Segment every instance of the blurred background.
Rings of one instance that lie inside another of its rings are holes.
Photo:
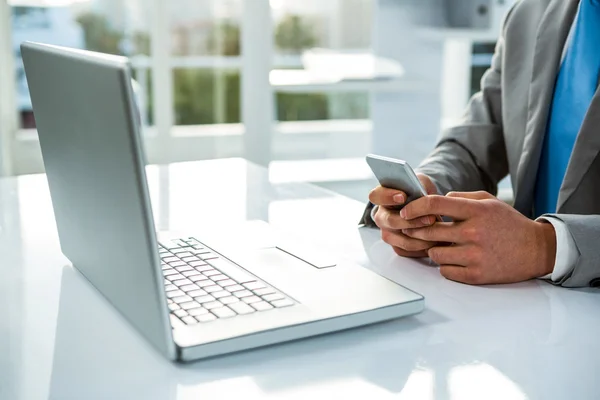
[[[301,181],[310,182],[363,201],[375,183],[363,157],[369,152],[405,159],[414,167],[430,152],[441,130],[459,120],[470,96],[479,89],[480,77],[489,66],[503,17],[516,0],[0,0],[0,175],[17,175],[43,172],[43,164],[19,48],[21,41],[31,40],[127,56],[131,61],[149,164],[232,157],[243,157],[269,168],[270,179],[274,184]]]

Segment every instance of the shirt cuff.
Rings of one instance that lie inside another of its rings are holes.
[[[541,279],[545,279],[557,282],[570,273],[571,273],[574,268],[579,256],[579,252],[575,241],[565,223],[559,219],[548,216],[544,216],[537,219],[536,221],[545,221],[553,225],[556,236],[556,258],[554,268],[552,273],[539,278]]]

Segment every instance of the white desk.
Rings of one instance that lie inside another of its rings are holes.
[[[306,185],[270,185],[266,171],[237,159],[173,165],[148,169],[158,228],[174,230],[219,224],[226,228],[248,219],[269,220],[275,227],[307,236],[322,246],[340,250],[347,257],[425,295],[426,310],[417,316],[344,332],[186,365],[168,363],[147,344],[68,263],[60,251],[44,175],[0,180],[0,399],[15,400],[58,399],[243,399],[265,398],[288,399],[356,398],[447,399],[598,399],[596,383],[600,369],[600,294],[592,290],[570,290],[535,281],[510,286],[472,287],[443,280],[436,269],[423,262],[400,259],[379,239],[377,231],[355,227],[364,205]]]

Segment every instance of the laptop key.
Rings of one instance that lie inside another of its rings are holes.
[[[234,303],[229,305],[229,307],[235,311],[236,313],[241,315],[248,314],[255,312],[254,308],[242,302],[237,302],[239,303]]]
[[[240,299],[236,298],[238,297],[233,296],[229,295],[231,296],[219,298],[221,299],[218,300],[224,304],[230,304],[240,302]]]
[[[253,293],[247,290],[243,290],[241,291],[237,291],[233,293],[235,297],[241,298],[253,296]]]
[[[262,296],[262,299],[266,301],[272,302],[276,300],[286,299],[285,298],[285,296],[279,293],[273,293],[275,294],[271,294]]]
[[[206,294],[208,293],[203,290],[200,289],[198,290],[189,291],[187,294],[192,297],[198,297],[208,295]]]
[[[225,297],[229,297],[230,295],[231,294],[227,291],[224,290],[218,291],[210,294],[217,299]]]
[[[185,296],[185,294],[183,291],[179,290],[175,290],[167,292],[166,293],[167,298],[176,298],[181,296]],[[173,301],[177,302],[176,300]]]
[[[182,275],[188,278],[192,277],[193,276],[204,276],[199,272],[198,271],[191,269],[193,270],[182,272]]]
[[[169,315],[172,328],[175,328],[173,329],[184,327],[185,325],[181,320],[174,315]]]
[[[223,307],[223,304],[218,301],[212,301],[214,302],[204,303],[203,302],[203,307],[209,310],[212,310],[218,308]]]
[[[182,292],[181,291],[182,295],[172,298],[174,302],[179,304],[187,302],[192,301],[192,299],[191,297],[186,295]]]
[[[209,286],[203,287],[203,290],[207,291],[208,293],[212,293],[217,292],[222,290],[222,288],[220,286],[216,285],[215,286],[213,282],[213,285]]]
[[[166,292],[176,290],[178,290],[177,286],[176,286],[172,284],[169,284],[165,286],[165,290]]]
[[[207,276],[222,275],[220,272],[214,269],[210,270],[209,270],[202,272],[205,276]]]
[[[170,303],[168,307],[169,307],[170,311],[175,311],[180,309],[179,305],[175,303]]]
[[[173,262],[169,262],[169,265],[174,268],[177,267],[187,266],[187,264],[182,261],[177,261]]]
[[[222,287],[235,286],[237,283],[234,281],[230,279],[225,280],[217,281],[218,284]],[[214,279],[213,280],[214,282]]]
[[[205,253],[197,255],[203,260],[210,260],[217,259],[220,257],[219,255],[215,253],[209,252],[210,253]]]
[[[216,320],[217,318],[216,316],[210,313],[206,314],[204,314],[196,317],[196,318],[198,321],[199,322],[210,322]]]
[[[194,282],[192,282],[188,279],[183,278],[185,279],[176,280],[172,281],[172,283],[180,287],[184,285],[192,284]]]
[[[197,281],[195,282],[199,287],[204,288],[210,286],[214,286],[214,282],[213,282],[206,277],[203,278],[206,280]],[[191,277],[194,278],[196,277]]]
[[[195,297],[194,300],[199,303],[202,304],[209,303],[215,301],[215,299],[213,296],[209,295],[202,295],[204,296]]]
[[[249,305],[258,311],[264,311],[273,309],[274,307],[270,304],[264,301],[260,301]]]
[[[180,260],[176,257],[172,256],[168,256],[163,258],[162,257],[162,262],[163,261],[167,263],[179,261]]]
[[[223,274],[228,276],[235,281],[239,283],[243,283],[257,280],[255,278],[240,267],[233,263],[223,258],[217,258],[209,261],[209,264],[223,273]]]
[[[262,299],[257,296],[252,296],[250,297],[246,297],[242,298],[242,301],[248,304],[250,304],[262,301]]]
[[[197,239],[193,237],[190,237],[185,241],[189,244],[193,245],[204,246],[204,244]]]
[[[243,286],[244,286],[248,289],[253,290],[264,288],[267,286],[257,281],[253,281],[253,282],[244,283]]]
[[[181,290],[185,292],[189,292],[191,291],[200,289],[197,285],[193,284],[188,284],[190,285],[184,285],[180,287]]]
[[[181,318],[182,318],[188,315],[188,313],[187,311],[182,309],[178,309],[173,312],[173,314]]]
[[[191,250],[190,248],[190,252],[196,255],[206,254],[207,253],[211,253],[211,250],[205,247],[197,246],[193,246]]]
[[[277,292],[272,288],[261,288],[263,289],[259,289],[253,290],[253,293],[259,296],[262,296],[275,293]]]
[[[198,323],[198,322],[194,317],[190,316],[185,316],[187,317],[183,317],[182,320],[184,322],[188,325],[193,325]]]
[[[163,270],[163,276],[168,277],[166,276],[178,274],[179,272],[171,268]]]
[[[215,282],[223,281],[228,280],[230,280],[229,277],[226,276],[222,274],[217,274],[219,275],[214,275],[210,276],[210,279]]]
[[[182,309],[187,310],[195,309],[200,307],[200,304],[195,301],[190,301],[188,302],[187,302],[179,304]]]
[[[176,270],[181,273],[189,271],[193,271],[194,269],[191,267],[187,265],[183,265],[185,266],[175,267],[175,271]]]
[[[195,273],[197,274],[189,276],[188,278],[195,283],[199,281],[203,281],[208,280],[208,278],[198,272]],[[182,274],[185,275],[185,274],[186,273]]]
[[[202,261],[197,257],[193,256],[189,256],[187,257],[182,257],[181,260],[188,263],[190,262],[197,261]]]
[[[177,253],[177,257],[179,257],[180,259],[184,259],[182,258],[193,256],[192,252],[191,254],[186,248],[186,251],[184,252]]]
[[[294,304],[291,300],[287,299],[282,299],[284,300],[278,300],[271,302],[272,305],[278,308],[281,308],[290,306]]]
[[[177,254],[187,252],[188,252],[188,249],[186,248],[177,247],[177,248],[169,250],[172,252],[170,253]]]
[[[183,275],[179,274],[172,274],[174,275],[169,275],[165,277],[167,279],[172,282],[176,280],[184,279],[185,277]]]
[[[201,315],[208,314],[209,312],[209,311],[203,308],[197,308],[189,311],[189,315],[196,317]]]
[[[160,244],[163,248],[173,251],[171,250],[176,249],[180,247],[179,244],[169,241],[164,241],[166,242],[161,242]]]
[[[202,261],[192,261],[188,264],[194,267],[207,266],[208,264],[206,262]]]
[[[225,287],[225,289],[231,292],[233,292],[244,291],[245,289],[243,286],[239,285],[232,285],[234,286],[229,286]]]
[[[236,316],[236,313],[231,309],[225,306],[224,307],[218,308],[213,309],[212,311],[217,317],[222,318],[230,318]]]

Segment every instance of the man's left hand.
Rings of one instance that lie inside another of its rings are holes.
[[[428,196],[415,200],[402,209],[401,216],[408,221],[428,215],[442,215],[452,218],[454,222],[438,222],[431,226],[402,230],[404,234],[413,238],[431,242],[444,242],[450,245],[432,247],[428,252],[429,257],[440,265],[440,273],[448,279],[469,284],[488,284],[511,283],[542,277],[552,272],[556,255],[556,239],[554,229],[551,224],[531,220],[487,192],[472,192],[466,193],[452,192],[445,196]]]

